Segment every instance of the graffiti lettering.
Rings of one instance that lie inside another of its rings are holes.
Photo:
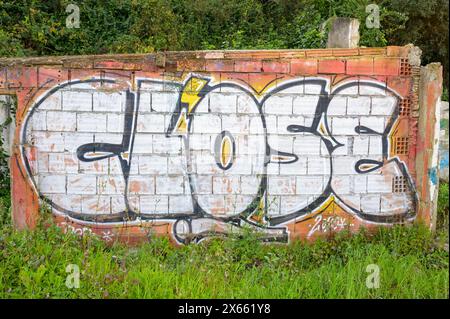
[[[338,216],[330,216],[325,218],[324,219],[322,215],[318,215],[315,219],[315,223],[312,227],[311,229],[308,233],[307,237],[311,237],[314,233],[318,232],[325,233],[330,232],[334,232],[348,228],[350,226],[354,226],[351,224],[349,224],[345,218]]]
[[[305,78],[288,80],[262,93],[244,85],[231,82],[216,82],[210,78],[191,75],[181,82],[165,82],[149,79],[137,79],[136,89],[119,90],[115,79],[93,79],[62,84],[46,92],[29,111],[22,133],[22,149],[28,173],[41,197],[52,205],[54,212],[85,223],[131,223],[143,220],[172,220],[174,238],[180,242],[197,241],[218,234],[225,235],[247,226],[260,230],[265,240],[287,241],[287,223],[317,211],[330,196],[351,215],[368,222],[387,223],[414,217],[416,201],[414,187],[405,165],[393,153],[393,135],[397,129],[399,112],[398,107],[399,96],[384,85],[375,81],[349,81],[332,87],[326,78]],[[309,234],[346,227],[345,219],[330,217],[324,220],[319,216]],[[29,144],[37,149],[36,161],[27,156]],[[97,89],[100,82],[112,89],[104,91]],[[52,118],[66,118],[63,122],[50,122]],[[44,116],[47,120],[45,128],[40,121]]]

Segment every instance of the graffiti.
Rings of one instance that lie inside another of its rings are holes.
[[[174,239],[180,242],[200,241],[211,236],[226,235],[249,227],[259,231],[265,241],[288,241],[287,225],[317,212],[331,196],[351,216],[370,223],[387,223],[414,218],[416,199],[414,187],[405,164],[395,155],[393,133],[397,130],[400,97],[382,83],[374,81],[348,81],[332,86],[325,78],[303,78],[287,80],[258,93],[241,82],[216,82],[212,78],[189,75],[183,82],[171,82],[140,78],[126,89],[114,79],[94,79],[64,83],[51,89],[39,98],[29,112],[23,127],[21,144],[25,167],[40,197],[51,204],[56,214],[86,223],[138,223],[142,221],[171,220]],[[322,219],[319,214],[310,234],[344,227],[348,224],[342,217]],[[30,146],[35,148],[36,156],[30,156]]]
[[[101,238],[106,241],[108,242],[113,241],[114,235],[111,231],[107,230],[108,231],[102,231],[102,235]]]
[[[58,225],[63,229],[63,230],[65,233],[70,232],[80,236],[86,235],[90,235],[95,236],[95,232],[94,234],[91,229],[87,227],[77,227],[73,225],[71,225],[65,222],[63,222]]]
[[[338,216],[330,216],[325,218],[321,215],[319,215],[315,218],[315,222],[311,229],[308,233],[307,237],[311,237],[314,233],[319,232],[323,233],[332,232],[336,232],[342,230],[347,229],[352,226],[354,226],[353,224],[349,224],[345,218]]]

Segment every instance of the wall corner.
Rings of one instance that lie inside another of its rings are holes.
[[[440,99],[442,92],[443,75],[442,65],[439,63],[431,63],[420,68],[419,97],[419,114],[418,127],[416,165],[417,195],[418,193],[419,205],[417,215],[417,222],[423,222],[429,226],[431,230],[435,230],[436,225],[437,203],[439,180],[438,150],[439,146],[440,122]]]

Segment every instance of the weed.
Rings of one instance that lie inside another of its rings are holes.
[[[298,241],[285,245],[266,244],[260,240],[259,235],[247,229],[228,238],[218,238],[180,247],[173,247],[167,238],[149,237],[150,241],[136,248],[127,247],[119,243],[108,245],[94,236],[87,235],[80,237],[70,232],[65,232],[53,224],[41,222],[35,231],[15,231],[5,219],[1,219],[6,223],[0,229],[0,298],[448,298],[449,280],[448,252],[440,246],[435,244],[435,236],[424,225],[400,226],[381,228],[372,235],[364,231],[354,234],[343,232],[335,236],[310,243]],[[80,288],[68,288],[65,284],[67,276],[66,269],[68,264],[79,265],[80,272]],[[380,268],[380,287],[375,289],[366,288],[367,268],[371,263]],[[440,194],[439,217],[448,216],[448,186],[442,185]],[[7,214],[8,206],[2,206],[2,216]]]

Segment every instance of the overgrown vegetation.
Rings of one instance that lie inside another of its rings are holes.
[[[344,232],[327,241],[320,240],[312,244],[298,242],[288,245],[262,245],[256,236],[250,233],[239,239],[213,240],[197,245],[191,245],[175,248],[165,239],[153,238],[150,242],[132,249],[119,244],[109,246],[94,237],[80,237],[69,232],[65,234],[55,226],[46,227],[48,215],[43,213],[44,219],[35,231],[15,231],[9,223],[7,201],[0,201],[1,222],[0,243],[0,298],[209,298],[448,298],[449,280],[449,254],[431,232],[423,226],[383,228],[373,235],[362,232],[351,236]],[[375,290],[366,288],[367,268],[369,264],[376,264],[380,270],[380,287]],[[71,263],[80,267],[80,288],[69,288],[65,286],[67,275],[66,268]],[[448,221],[448,185],[442,185],[441,189],[439,215]],[[439,228],[438,233],[439,237],[449,229]]]
[[[334,16],[352,17],[360,19],[361,46],[400,45],[414,43],[422,48],[424,63],[439,61],[444,64],[446,83],[448,88],[448,14],[449,4],[447,0],[229,0],[111,0],[107,1],[87,0],[81,1],[69,0],[27,1],[0,0],[0,56],[22,56],[96,54],[107,53],[143,53],[161,50],[235,49],[308,48],[325,47],[328,24]],[[366,10],[367,5],[375,3],[380,7],[380,28],[367,28],[365,22],[369,14]],[[66,18],[70,15],[66,11],[67,4],[78,4],[80,11],[80,28],[66,28]]]
[[[0,141],[0,199],[9,198],[10,184],[9,172],[8,161],[8,155],[5,149],[6,140],[5,142],[6,131],[9,127],[12,122],[12,117],[15,113],[15,105],[16,101],[13,97],[9,97],[3,100],[0,100],[0,111],[7,110],[11,115],[7,117],[3,123],[0,122],[0,134],[1,132]]]
[[[437,216],[437,227],[436,225],[438,237],[442,242],[446,242],[448,247],[449,237],[449,183],[441,183],[439,189],[438,205]]]

